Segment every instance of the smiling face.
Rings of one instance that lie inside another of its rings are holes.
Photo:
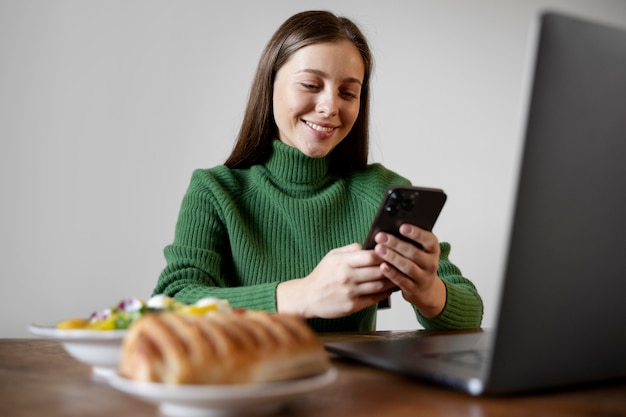
[[[308,156],[316,158],[325,156],[348,135],[359,114],[361,88],[364,77],[364,63],[358,49],[349,40],[340,42],[311,44],[296,51],[278,71],[275,78],[273,96],[273,112],[278,131],[278,139],[288,145],[296,148]]]

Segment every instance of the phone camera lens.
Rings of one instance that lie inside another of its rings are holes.
[[[387,204],[384,209],[387,214],[391,216],[395,216],[398,212],[398,209],[396,204]]]

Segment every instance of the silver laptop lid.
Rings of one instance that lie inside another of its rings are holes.
[[[626,376],[626,230],[626,30],[611,28],[556,14],[549,13],[542,16],[529,113],[507,264],[493,349],[494,354],[487,390],[514,391]]]

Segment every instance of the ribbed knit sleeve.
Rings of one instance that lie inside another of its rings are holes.
[[[204,170],[197,170],[192,177],[190,185],[182,203],[177,223],[174,242],[165,248],[164,253],[167,263],[153,292],[155,294],[167,294],[184,303],[192,303],[203,297],[214,297],[228,300],[235,307],[272,311],[276,309],[275,289],[280,281],[274,280],[267,281],[267,277],[259,275],[237,286],[228,275],[232,261],[232,253],[231,239],[244,240],[248,238],[240,228],[230,232],[225,226],[229,224],[249,221],[237,211],[224,210],[229,206],[218,198],[227,199],[227,193],[217,194],[214,185],[215,177]]]
[[[471,281],[463,277],[459,268],[449,261],[449,256],[451,249],[450,243],[442,242],[440,244],[441,252],[438,269],[438,276],[442,279],[446,286],[447,295],[446,304],[443,311],[437,316],[431,319],[425,318],[414,308],[419,322],[426,329],[439,330],[477,328],[481,325],[483,314],[483,305],[482,300],[477,290]]]

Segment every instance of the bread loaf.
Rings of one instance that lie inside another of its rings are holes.
[[[311,376],[323,373],[329,368],[329,360],[322,343],[304,321],[298,317],[284,314],[272,314],[261,311],[247,311],[235,314],[189,315],[170,312],[146,315],[132,325],[123,342],[119,372],[123,376],[132,380],[173,384],[246,384],[284,380]]]

